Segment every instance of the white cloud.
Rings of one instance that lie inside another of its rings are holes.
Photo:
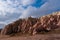
[[[25,9],[21,6],[26,6],[34,3],[36,1],[34,0],[7,0],[3,1],[5,0],[0,0],[0,15],[5,16],[6,14],[6,12],[13,13],[22,13],[24,10]]]
[[[23,7],[24,6],[30,5],[36,2],[35,0],[22,0]]]
[[[6,1],[0,1],[0,15],[6,15],[6,12],[13,13],[22,13],[20,12],[24,10],[24,8],[22,8],[21,4],[19,7],[19,2],[17,1],[13,2],[9,0]],[[17,8],[17,6],[18,6],[18,7]]]
[[[20,5],[19,4],[20,2],[16,0],[17,1],[13,2],[10,0],[5,1],[1,0],[0,1],[0,21],[4,21],[3,22],[8,20],[11,21],[19,17],[24,10],[24,8]],[[19,7],[16,7],[17,6]],[[15,15],[15,16],[14,17],[14,15]]]
[[[49,14],[53,12],[59,11],[60,10],[60,6],[59,3],[60,5],[60,0],[48,0],[39,8],[38,8],[30,6],[26,9],[20,17],[21,19],[21,17],[24,18],[31,16],[37,17]]]
[[[8,23],[2,22],[0,20],[0,24],[6,24]]]
[[[33,12],[37,11],[37,8],[30,6],[25,10],[24,11],[20,17],[21,18],[25,18],[31,16],[33,16],[34,13],[35,16],[35,13]]]

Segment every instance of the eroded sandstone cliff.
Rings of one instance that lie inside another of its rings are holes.
[[[1,34],[8,35],[13,33],[17,33],[20,32],[24,34],[24,33],[35,34],[40,32],[43,31],[47,32],[58,28],[60,27],[60,12],[58,12],[48,15],[37,18],[28,17],[27,19],[20,19],[16,21],[5,26],[5,27],[1,32]]]

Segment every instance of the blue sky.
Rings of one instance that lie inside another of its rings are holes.
[[[30,16],[35,17],[37,17],[49,14],[53,12],[60,11],[60,0],[0,0],[0,24],[7,24],[11,22],[20,18],[25,18]]]

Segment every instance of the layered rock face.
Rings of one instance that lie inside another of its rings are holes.
[[[1,32],[1,34],[7,35],[15,33],[19,33],[20,32],[24,34],[25,33],[33,34],[33,35],[42,31],[48,32],[49,31],[56,29],[60,27],[60,12],[56,12],[56,13],[45,16],[43,16],[39,18],[34,18],[30,17],[26,19],[20,19],[12,23],[5,26],[5,27]]]

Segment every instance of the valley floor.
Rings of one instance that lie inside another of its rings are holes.
[[[60,40],[60,34],[36,34],[38,35],[28,36],[11,36],[13,37],[6,36],[2,36],[1,34],[0,39],[1,40]]]

